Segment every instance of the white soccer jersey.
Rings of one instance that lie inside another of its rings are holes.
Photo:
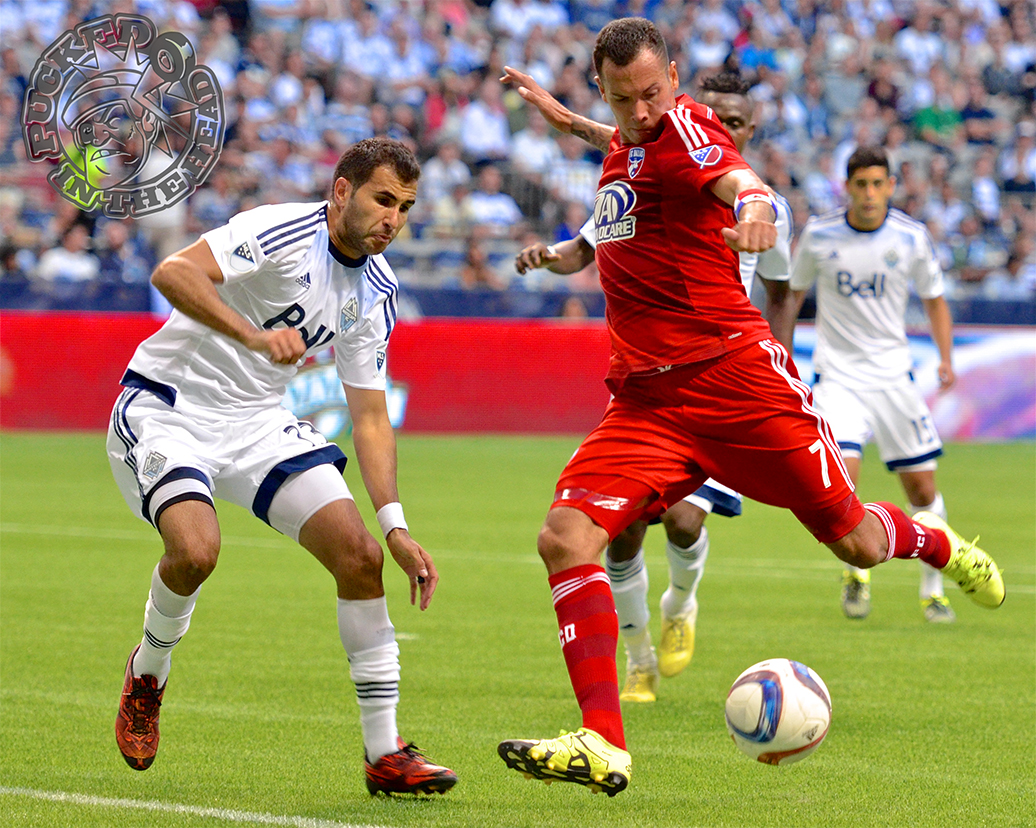
[[[789,280],[791,259],[790,244],[793,232],[793,221],[790,205],[782,196],[774,195],[778,210],[775,223],[778,231],[778,238],[775,246],[761,253],[739,253],[739,265],[742,283],[747,294],[751,296],[753,281],[756,274],[765,279],[775,281],[785,281]],[[596,240],[594,219],[592,215],[580,229],[579,235],[596,251]]]
[[[905,313],[911,284],[922,299],[936,298],[944,293],[944,278],[926,227],[897,209],[890,209],[884,223],[876,230],[869,232],[855,230],[848,224],[845,210],[833,211],[808,221],[798,244],[792,268],[791,289],[805,290],[816,283],[817,309],[814,366],[817,374],[851,388],[865,389],[908,384],[912,361],[905,329]]]
[[[330,243],[327,222],[327,202],[263,205],[234,216],[228,224],[203,234],[225,278],[217,289],[223,301],[259,328],[296,327],[307,345],[307,357],[334,345],[337,374],[346,385],[366,389],[386,388],[386,348],[396,318],[398,281],[381,254],[351,261]],[[171,386],[187,404],[218,409],[226,415],[279,404],[299,365],[281,365],[175,310],[161,329],[138,346],[128,368],[145,379]]]

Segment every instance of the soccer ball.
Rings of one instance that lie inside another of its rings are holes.
[[[749,757],[768,764],[783,765],[799,761],[814,752],[827,735],[831,717],[831,701],[829,691],[819,675],[805,665],[788,659],[778,658],[760,662],[748,668],[733,683],[725,703],[725,715],[727,728],[736,746]]]

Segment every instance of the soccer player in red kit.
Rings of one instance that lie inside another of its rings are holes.
[[[737,251],[762,252],[776,242],[775,213],[766,186],[743,160],[711,110],[676,92],[678,77],[657,27],[643,18],[623,18],[602,28],[593,51],[598,87],[617,120],[619,139],[606,157],[595,203],[596,258],[606,299],[612,356],[606,382],[613,395],[602,421],[583,442],[560,475],[552,505],[538,539],[538,552],[546,564],[567,669],[582,713],[582,728],[554,739],[503,741],[497,749],[508,766],[532,778],[573,782],[613,795],[628,786],[632,761],[625,747],[615,660],[619,627],[601,555],[607,543],[634,520],[655,518],[711,477],[755,500],[788,509],[844,562],[867,569],[895,557],[921,559],[948,574],[980,605],[996,608],[1004,599],[1004,582],[993,560],[973,543],[967,543],[937,517],[923,512],[910,517],[892,503],[860,504],[827,423],[813,409],[810,391],[740,284]]]

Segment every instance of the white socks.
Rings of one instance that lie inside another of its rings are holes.
[[[170,671],[172,649],[187,631],[200,588],[188,596],[182,596],[171,591],[161,579],[157,564],[152,575],[151,589],[145,608],[144,635],[141,645],[134,658],[132,670],[134,676],[155,675],[159,688],[164,687]]]
[[[919,594],[922,601],[932,597],[944,597],[944,589],[942,572],[919,560],[921,572]],[[943,496],[938,491],[932,503],[926,506],[918,506],[908,505],[908,512],[911,516],[920,511],[928,511],[947,521],[947,513]]]
[[[656,659],[647,627],[650,616],[647,603],[649,581],[642,548],[632,559],[622,562],[616,562],[606,555],[606,570],[610,583],[628,662],[644,666],[654,664]]]
[[[704,566],[709,552],[709,539],[707,530],[703,525],[697,541],[686,549],[675,546],[671,541],[667,541],[666,552],[669,563],[670,585],[662,596],[661,608],[663,613],[670,618],[686,615],[697,607],[696,591],[704,570]]]
[[[340,636],[349,660],[351,677],[355,686],[360,713],[364,744],[367,760],[372,763],[384,756],[399,750],[396,714],[399,699],[398,684],[400,674],[397,644],[394,635],[394,628],[388,616],[386,598],[355,600],[338,599],[337,611]]]

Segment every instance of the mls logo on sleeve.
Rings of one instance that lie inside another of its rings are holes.
[[[236,270],[243,272],[248,270],[254,267],[254,257],[251,250],[250,243],[246,240],[239,245],[231,254],[230,261],[232,267]]]
[[[354,325],[358,318],[358,303],[356,297],[350,299],[342,309],[340,316],[339,334],[343,334]]]
[[[715,145],[710,145],[702,148],[693,150],[689,152],[690,157],[698,164],[701,169],[715,165],[722,159],[723,153],[722,149]]]
[[[376,351],[376,358],[377,368],[379,372],[383,369],[385,363],[386,357],[386,351],[382,350]]]
[[[628,173],[631,178],[635,178],[643,165],[645,158],[645,150],[640,147],[634,147],[629,150],[628,157]]]

